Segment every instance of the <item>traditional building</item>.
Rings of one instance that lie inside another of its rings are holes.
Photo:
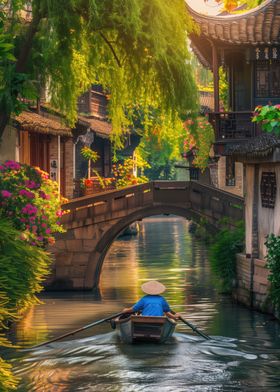
[[[74,140],[74,159],[75,165],[74,170],[76,187],[75,196],[81,195],[80,184],[81,179],[87,177],[87,163],[81,154],[81,149],[85,144],[98,153],[99,158],[94,164],[94,168],[101,177],[110,177],[112,173],[112,144],[110,138],[112,130],[112,126],[108,119],[108,114],[107,110],[108,104],[108,98],[101,86],[94,85],[79,98],[78,105],[79,115],[75,130],[73,130]],[[130,130],[121,153],[124,158],[132,155],[140,141],[140,137],[134,130]]]
[[[2,140],[0,148],[0,161],[11,159],[34,166],[37,166],[50,174],[50,178],[58,182],[61,193],[67,197],[72,197],[73,193],[73,145],[71,129],[62,124],[61,119],[57,116],[41,111],[39,113],[30,110],[22,112],[20,115],[13,118],[12,124],[6,127]]]
[[[279,18],[280,8],[280,2],[276,0],[267,0],[260,6],[247,12],[233,15],[204,15],[194,10],[191,5],[193,1],[188,1],[188,8],[190,13],[199,26],[199,33],[191,36],[192,48],[202,63],[213,71],[214,83],[214,112],[209,114],[209,118],[214,127],[216,135],[215,152],[220,158],[216,166],[216,181],[219,188],[242,195],[244,191],[243,186],[243,168],[242,163],[234,161],[230,156],[226,157],[222,155],[226,147],[237,142],[245,141],[258,135],[260,131],[256,124],[251,122],[252,112],[256,106],[271,103],[279,103],[280,89],[280,62],[279,32],[280,22]],[[225,112],[221,110],[219,99],[219,66],[224,66],[227,73],[229,86],[228,105],[230,110]],[[211,171],[214,172],[215,165]]]
[[[274,135],[264,133],[252,120],[254,108],[258,105],[272,105],[280,103],[280,0],[267,0],[260,6],[242,14],[209,16],[199,14],[189,6],[189,11],[200,27],[200,33],[191,37],[194,50],[204,65],[212,68],[214,79],[215,112],[208,115],[215,129],[215,152],[219,159],[218,164],[218,187],[242,194],[244,188],[245,204],[246,248],[244,254],[238,256],[237,271],[237,284],[234,295],[240,301],[263,310],[267,310],[267,297],[269,284],[267,279],[268,271],[265,267],[266,248],[265,243],[268,234],[280,235],[279,213],[280,209],[280,139]],[[219,66],[224,66],[227,71],[229,86],[229,112],[221,111],[219,103]]]

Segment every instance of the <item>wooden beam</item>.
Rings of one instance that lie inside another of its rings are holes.
[[[219,112],[220,108],[219,103],[219,67],[218,54],[218,50],[214,43],[211,40],[212,52],[212,69],[213,73],[214,91],[214,112]]]

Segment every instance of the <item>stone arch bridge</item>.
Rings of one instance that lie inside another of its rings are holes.
[[[244,203],[243,198],[197,182],[165,181],[152,182],[74,199],[63,205],[63,209],[69,212],[62,217],[62,222],[67,232],[56,235],[56,244],[50,249],[55,257],[53,272],[46,284],[47,288],[55,290],[88,290],[97,287],[104,258],[114,239],[130,224],[145,217],[161,214],[174,214],[199,223],[203,217],[211,229],[217,229],[221,219],[227,217],[233,227],[239,221],[243,219],[244,211]]]

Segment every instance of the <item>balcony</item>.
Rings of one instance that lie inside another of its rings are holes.
[[[248,111],[248,112],[241,111],[239,112],[219,112],[209,113],[209,121],[212,125],[215,131],[215,144],[214,148],[217,155],[222,155],[226,144],[237,143],[244,141],[259,135],[262,133],[261,129],[259,125],[251,121],[253,113]]]

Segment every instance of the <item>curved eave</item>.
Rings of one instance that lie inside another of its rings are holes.
[[[253,9],[241,14],[209,16],[201,14],[193,9],[190,5],[188,1],[186,1],[188,11],[200,28],[200,35],[210,39],[215,40],[229,44],[248,44],[253,45],[264,44],[268,45],[275,44],[279,44],[280,40],[279,34],[280,30],[280,0],[266,0],[263,4]]]

